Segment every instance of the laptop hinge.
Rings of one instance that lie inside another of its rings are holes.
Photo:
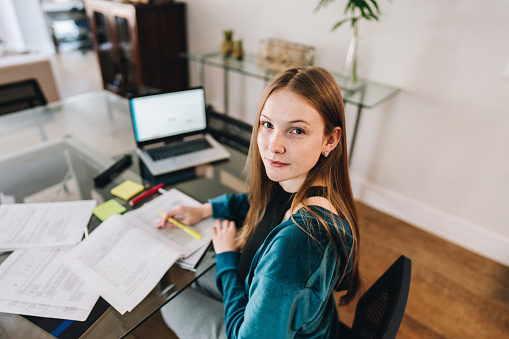
[[[145,150],[156,148],[160,147],[165,145],[165,142],[159,142],[157,143],[151,144],[143,146],[142,149]]]
[[[183,138],[183,141],[187,141],[196,139],[200,139],[204,137],[206,135],[204,134],[197,134],[189,136]]]

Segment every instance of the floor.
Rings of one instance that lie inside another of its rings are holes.
[[[77,95],[93,91],[98,91],[103,89],[101,74],[96,54],[92,51],[84,52],[77,50],[72,50],[54,54],[52,62],[60,93],[62,99],[68,98]]]
[[[402,253],[412,260],[412,281],[406,311],[397,338],[509,338],[509,268],[471,252],[363,204],[359,202],[361,242],[361,271],[364,283],[363,291],[368,288]],[[55,56],[57,78],[61,87],[61,94],[63,98],[89,91],[102,89],[99,70],[94,52],[83,54],[73,51]],[[127,337],[131,339],[158,338],[176,338],[165,325],[158,312]],[[349,325],[353,322],[356,300],[351,305],[339,308],[341,320]]]

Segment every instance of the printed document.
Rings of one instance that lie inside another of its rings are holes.
[[[214,220],[210,218],[205,219],[191,226],[191,228],[201,234],[202,238],[200,239],[195,238],[179,228],[167,228],[160,230],[155,229],[155,226],[160,217],[158,211],[164,212],[175,208],[179,205],[196,206],[200,206],[202,204],[176,189],[171,189],[157,198],[145,204],[140,208],[132,211],[128,213],[131,218],[136,219],[139,224],[143,226],[145,230],[152,232],[156,231],[156,234],[167,242],[170,246],[174,246],[180,248],[185,258],[198,250],[203,246],[208,245],[211,240],[211,228],[214,224]]]
[[[0,266],[0,312],[13,313],[84,321],[99,298],[99,294],[62,263],[61,258],[70,250],[66,249],[30,249],[26,250],[15,250]]]
[[[54,306],[46,304],[39,304],[27,302],[22,302],[11,300],[0,299],[0,312],[42,317],[49,318],[54,318],[71,320],[84,321],[86,320],[91,311],[91,310],[68,307]]]
[[[66,264],[78,275],[97,290],[101,296],[121,314],[130,311],[144,299],[157,284],[171,266],[180,258],[195,251],[210,240],[210,228],[213,223],[210,219],[195,230],[202,232],[202,239],[198,240],[181,230],[176,228],[161,230],[156,229],[155,225],[159,217],[157,210],[167,211],[174,208],[179,204],[200,204],[196,201],[177,190],[171,190],[138,209],[122,215],[113,215],[92,232],[90,236],[70,251],[65,260]]]
[[[96,200],[88,200],[84,201],[79,201],[44,203],[8,204],[4,204],[0,205],[0,250],[4,251],[17,249],[41,247],[52,247],[72,245],[79,243],[83,235],[84,230],[88,223],[92,214],[92,211],[96,204]]]

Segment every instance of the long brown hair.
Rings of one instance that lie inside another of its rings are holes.
[[[259,120],[266,101],[272,93],[283,88],[302,98],[319,113],[323,120],[325,126],[324,135],[331,135],[335,127],[340,127],[342,131],[339,143],[327,158],[321,155],[317,163],[309,172],[303,184],[295,194],[292,204],[291,211],[295,211],[298,205],[318,218],[320,224],[326,231],[335,250],[338,265],[339,279],[336,288],[349,275],[347,292],[340,300],[340,304],[347,304],[352,300],[359,288],[358,255],[358,244],[359,240],[356,209],[350,183],[346,142],[344,105],[339,87],[331,74],[325,69],[318,67],[298,67],[288,69],[279,73],[266,88],[260,99],[257,110],[245,172],[250,182],[249,191],[250,208],[242,230],[237,240],[239,248],[243,247],[249,235],[259,223],[272,196],[276,183],[268,178],[262,161],[257,142],[257,138],[260,124]],[[353,243],[349,252],[343,227],[335,222],[333,226],[329,224],[310,209],[306,203],[306,192],[319,178],[327,189],[327,199],[335,209],[350,225],[353,238]],[[339,234],[343,245],[341,249],[335,248],[333,234]],[[345,260],[353,262],[352,266],[342,264],[343,270],[340,270],[340,250]],[[312,238],[312,234],[305,230]]]

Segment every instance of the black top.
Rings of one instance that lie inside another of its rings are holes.
[[[293,198],[293,193],[289,193],[283,190],[280,185],[276,185],[276,187],[274,195],[267,206],[264,214],[259,224],[248,237],[240,257],[239,264],[239,271],[242,281],[245,281],[249,271],[253,257],[263,243],[270,232],[278,225],[282,223],[285,213],[290,209]],[[327,188],[315,186],[309,190],[307,195],[308,197],[317,196],[325,196]]]

